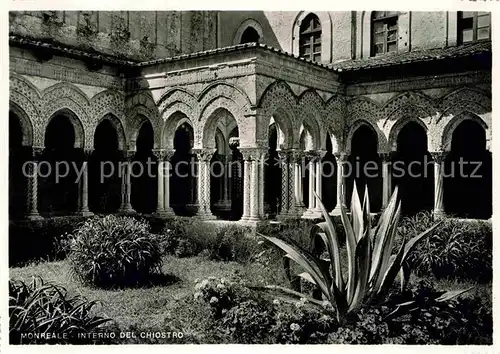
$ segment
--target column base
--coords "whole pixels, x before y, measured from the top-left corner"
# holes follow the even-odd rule
[[[194,217],[198,219],[205,220],[216,220],[216,216],[215,216],[209,211],[205,211],[201,212],[197,212],[195,216]]]
[[[322,217],[322,212],[315,209],[309,209],[305,211],[305,212],[302,216],[302,218],[307,219],[321,219]]]
[[[335,206],[335,207],[329,214],[333,216],[337,216],[341,215],[341,207],[339,206]]]
[[[40,214],[36,213],[31,213],[27,215],[26,214],[26,219],[32,221],[40,220],[44,219]]]
[[[169,207],[169,208],[162,210],[158,210],[153,214],[155,217],[164,218],[176,217],[175,213],[172,208]]]
[[[78,216],[89,217],[94,215],[94,213],[88,210],[84,211],[78,211],[74,214]]]
[[[289,210],[287,214],[289,218],[301,218],[306,212],[307,211],[305,207],[297,206],[296,205],[293,209]]]
[[[444,218],[446,217],[446,213],[442,210],[439,209],[435,210],[437,209],[433,210],[433,216],[436,218]]]

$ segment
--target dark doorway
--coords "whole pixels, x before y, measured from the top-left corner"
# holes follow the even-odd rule
[[[398,186],[398,195],[401,201],[401,210],[403,215],[412,215],[424,210],[432,210],[434,201],[434,176],[432,158],[427,149],[427,137],[425,129],[419,124],[415,122],[408,122],[400,131],[397,138],[397,150],[392,160],[392,187]]]
[[[344,167],[347,168],[346,175],[346,185],[347,195],[346,202],[350,205],[354,183],[355,183],[361,200],[364,196],[365,187],[367,185],[370,199],[370,208],[372,212],[377,212],[381,210],[382,196],[382,186],[381,165],[379,156],[377,151],[378,147],[378,141],[376,132],[372,128],[367,125],[361,125],[353,135],[351,145],[351,154],[349,158],[349,165]]]
[[[471,120],[465,120],[457,126],[452,135],[451,149],[445,161],[444,194],[444,207],[447,214],[454,216],[468,218],[479,218],[486,219],[491,217],[492,213],[492,163],[491,152],[486,149],[486,136],[485,131],[479,123]]]

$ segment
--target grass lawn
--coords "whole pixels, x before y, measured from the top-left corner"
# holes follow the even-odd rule
[[[91,300],[98,300],[101,305],[96,309],[100,315],[114,319],[120,329],[134,328],[138,329],[162,331],[168,329],[174,331],[180,331],[197,341],[204,342],[210,342],[214,340],[207,337],[206,331],[211,329],[204,326],[204,314],[193,308],[192,302],[185,302],[193,296],[195,280],[211,277],[227,277],[233,274],[239,274],[246,282],[253,284],[277,284],[286,285],[284,273],[279,267],[279,263],[264,266],[256,263],[242,264],[234,262],[223,262],[211,261],[201,257],[178,258],[173,256],[164,256],[163,273],[168,276],[166,283],[150,287],[109,290],[96,289],[84,286],[72,277],[69,265],[66,261],[46,262],[10,269],[10,278],[15,279],[20,279],[28,281],[34,276],[42,277],[45,281],[49,281],[63,286],[72,294],[80,294]],[[446,290],[462,289],[472,286],[476,287],[464,296],[478,296],[482,298],[486,306],[492,306],[492,295],[491,284],[474,284],[467,282],[444,280],[436,282],[436,288]],[[419,278],[412,276],[411,282],[416,282]]]

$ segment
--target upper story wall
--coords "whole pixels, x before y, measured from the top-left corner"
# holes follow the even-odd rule
[[[10,12],[9,33],[57,42],[86,50],[91,50],[136,60],[147,60],[206,50],[216,48],[217,28],[217,13],[212,11],[81,11],[26,11],[22,12]]]
[[[257,30],[261,42],[293,54],[299,54],[299,29],[301,23],[310,12],[304,11],[219,11],[219,26],[218,37],[219,47],[240,44],[244,30],[250,26]],[[321,22],[321,62],[330,63],[342,60],[366,58],[371,56],[372,35],[371,33],[371,11],[329,12],[315,12]],[[418,12],[400,12],[398,18],[398,53],[427,49],[440,48],[457,44],[457,12]]]

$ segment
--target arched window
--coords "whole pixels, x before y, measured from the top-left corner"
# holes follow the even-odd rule
[[[250,26],[246,28],[241,37],[240,44],[251,43],[255,42],[259,42],[260,37],[259,34],[256,29]]]
[[[399,13],[394,11],[374,11],[371,18],[372,26],[372,56],[393,52],[397,52],[398,46],[398,21]]]
[[[491,39],[491,18],[489,12],[458,12],[458,41],[460,44],[479,40]]]
[[[322,34],[321,25],[319,19],[315,14],[311,13],[303,20],[300,26],[299,54],[299,56],[308,59],[319,62],[321,61],[321,32]]]

